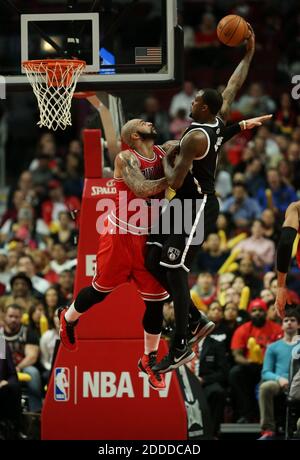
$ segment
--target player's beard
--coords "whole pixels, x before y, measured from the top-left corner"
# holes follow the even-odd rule
[[[157,134],[156,130],[152,128],[151,131],[152,132],[145,132],[137,131],[137,132],[142,139],[146,141],[147,140],[151,140],[155,141],[157,138]]]

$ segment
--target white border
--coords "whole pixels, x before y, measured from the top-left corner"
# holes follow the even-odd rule
[[[28,60],[28,22],[57,21],[92,20],[92,32],[93,54],[92,65],[88,65],[84,71],[91,72],[95,72],[99,70],[99,48],[95,45],[99,44],[99,13],[60,13],[54,14],[51,13],[47,14],[21,14],[21,62]],[[24,75],[25,71],[21,68],[21,71]]]
[[[126,82],[162,82],[170,80],[174,78],[175,65],[174,34],[173,32],[170,34],[167,33],[167,51],[168,49],[167,67],[168,71],[163,74],[158,73],[140,74],[91,74],[93,75],[84,74],[79,78],[79,82],[84,83],[103,83],[124,82],[126,78]],[[28,36],[27,34],[28,20],[44,20],[50,17],[59,16],[64,17],[57,20],[66,20],[66,14],[71,20],[73,15],[78,19],[77,13],[51,14],[33,15],[21,15],[21,61],[26,60],[28,45]],[[79,13],[81,20],[90,19],[94,20],[93,25],[93,34],[96,33],[95,43],[99,43],[99,49],[97,49],[97,57],[98,61],[97,69],[89,70],[91,66],[86,67],[86,71],[99,72],[99,51],[100,47],[99,36],[99,20],[98,13]],[[167,0],[167,31],[173,30],[177,23],[177,15],[176,0]],[[16,84],[29,85],[26,75],[15,76],[5,75],[7,85]],[[94,54],[95,50],[93,50],[93,63],[95,58]],[[91,19],[94,14],[97,19]],[[22,27],[22,20],[24,23]]]

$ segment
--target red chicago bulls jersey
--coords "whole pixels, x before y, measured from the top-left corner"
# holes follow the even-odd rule
[[[130,189],[122,178],[115,178],[117,191],[116,207],[115,211],[112,211],[108,218],[111,224],[133,234],[147,234],[148,230],[151,225],[150,219],[151,213],[151,200],[154,196],[145,199],[137,197],[131,189]],[[140,169],[147,180],[154,180],[161,179],[164,175],[162,160],[165,155],[164,150],[155,145],[153,148],[153,158],[146,158],[133,149],[129,149],[131,153],[135,156],[139,163]],[[158,197],[163,199],[163,196]]]

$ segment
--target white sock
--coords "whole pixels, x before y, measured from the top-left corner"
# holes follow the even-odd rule
[[[150,353],[158,350],[161,334],[151,334],[147,333],[144,329],[144,352],[147,356]]]
[[[65,318],[67,322],[73,322],[77,320],[83,314],[78,312],[77,311],[74,306],[74,302],[73,302],[68,309],[65,315]]]

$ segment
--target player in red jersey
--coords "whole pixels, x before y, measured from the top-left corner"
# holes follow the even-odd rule
[[[275,305],[277,313],[283,319],[285,312],[285,307],[286,303],[291,304],[286,286],[286,279],[292,255],[292,251],[295,238],[300,231],[300,201],[297,201],[290,204],[287,209],[285,215],[285,219],[283,224],[280,238],[277,249],[277,276],[278,284]],[[296,260],[300,269],[300,240],[297,249]]]
[[[156,129],[152,124],[139,119],[133,119],[124,125],[121,135],[124,142],[128,145],[128,149],[119,153],[115,160],[115,169],[114,176],[118,193],[116,208],[111,212],[99,237],[99,248],[97,256],[96,272],[91,286],[83,288],[69,308],[60,309],[60,335],[62,343],[68,350],[73,351],[77,350],[75,328],[81,315],[95,304],[100,302],[120,284],[133,280],[146,306],[143,322],[145,333],[145,353],[139,362],[139,368],[148,374],[150,386],[158,390],[165,388],[164,378],[150,370],[156,361],[156,356],[160,338],[163,303],[170,296],[154,277],[147,271],[144,265],[144,258],[145,246],[148,230],[148,226],[143,227],[143,218],[149,214],[148,198],[159,194],[167,188],[167,184],[162,165],[162,159],[169,144],[160,147],[155,145]],[[135,212],[130,211],[130,203],[138,198],[141,209],[141,222],[130,223]]]

